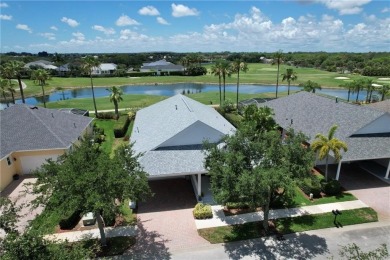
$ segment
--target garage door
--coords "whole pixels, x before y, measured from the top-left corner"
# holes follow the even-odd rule
[[[59,155],[41,155],[39,156],[23,156],[19,158],[21,163],[22,171],[23,174],[31,174],[32,172],[33,171],[40,167],[42,164],[46,163],[46,160],[49,159],[56,160],[58,156]]]

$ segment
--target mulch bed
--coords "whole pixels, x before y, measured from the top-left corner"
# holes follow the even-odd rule
[[[262,211],[262,208],[260,207],[255,208],[257,209],[245,208],[236,209],[238,208],[232,208],[228,209],[227,207],[224,207],[223,211],[226,217],[227,216],[231,216],[243,214],[257,212]]]

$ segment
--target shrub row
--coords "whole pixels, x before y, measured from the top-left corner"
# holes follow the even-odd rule
[[[207,204],[199,203],[197,203],[193,211],[194,218],[197,219],[205,219],[212,218],[213,216],[211,208],[211,206]]]
[[[249,208],[249,204],[242,202],[227,202],[225,205],[227,209],[245,209]]]
[[[320,195],[321,191],[325,193],[326,195],[331,196],[339,194],[341,191],[341,187],[340,183],[336,180],[325,181],[324,179],[320,180],[316,177],[315,176],[311,176],[302,180],[299,185],[300,189],[306,194],[308,195],[312,193],[314,197],[320,197]]]
[[[130,123],[130,120],[128,115],[122,115],[124,116],[120,116],[118,120],[115,122],[114,129],[114,134],[115,138],[119,138],[124,137],[127,131],[128,127]]]
[[[137,77],[148,76],[152,76],[156,74],[156,72],[151,71],[149,72],[128,72],[126,75],[130,77]]]
[[[66,218],[60,220],[59,224],[61,229],[68,230],[68,229],[72,229],[77,225],[81,218],[81,211],[78,211],[78,210],[74,212],[71,215]]]
[[[234,127],[238,128],[241,122],[242,118],[240,115],[231,113],[226,113],[224,116],[226,120],[230,122]]]
[[[102,112],[97,114],[97,118],[102,119],[115,119],[115,113],[113,112]]]

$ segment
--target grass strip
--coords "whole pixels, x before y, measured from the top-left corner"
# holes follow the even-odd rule
[[[199,235],[213,244],[218,243],[230,242],[256,238],[263,237],[264,235],[264,231],[262,226],[262,222],[248,222],[248,223],[236,225],[202,229],[198,230]],[[282,218],[274,221],[277,232],[284,234],[327,228],[335,227],[333,212],[327,213],[308,215],[291,218]],[[337,217],[337,223],[340,227],[342,226],[373,222],[378,221],[377,213],[371,208],[359,208],[361,209],[346,210],[341,212],[343,213]]]

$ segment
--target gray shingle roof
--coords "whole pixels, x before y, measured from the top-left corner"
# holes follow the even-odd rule
[[[160,60],[155,62],[149,63],[145,63],[141,68],[141,69],[158,70],[176,70],[180,71],[184,69],[184,67],[180,65],[176,65],[170,62],[168,62],[165,60]]]
[[[151,106],[138,111],[134,124],[130,142],[135,142],[133,148],[138,153],[145,153],[140,159],[140,163],[150,175],[159,175],[180,174],[200,172],[206,172],[203,166],[204,156],[201,148],[203,140],[207,139],[218,142],[223,136],[234,132],[236,129],[213,108],[202,104],[185,96],[179,94]]]
[[[389,99],[379,102],[369,104],[368,106],[377,110],[385,112],[390,113],[390,99]]]
[[[92,118],[71,114],[55,110],[38,107],[37,109],[32,109],[28,106],[19,104],[0,111],[0,122],[1,128],[0,135],[1,139],[0,159],[14,151],[19,151],[62,148],[67,148],[75,141],[91,122]]]
[[[335,137],[347,142],[349,150],[343,157],[343,161],[352,160],[378,158],[390,158],[390,137],[352,137],[354,133],[381,117],[385,120],[389,120],[387,128],[390,128],[390,121],[388,115],[384,112],[373,109],[367,106],[359,106],[346,103],[314,94],[306,92],[301,92],[282,98],[277,99],[258,105],[261,106],[268,106],[274,110],[276,122],[285,129],[292,128],[297,131],[301,131],[309,137],[309,142],[313,141],[317,133],[327,134],[332,125],[337,124],[338,128],[336,132]]]

